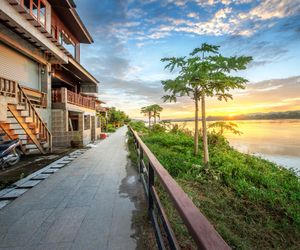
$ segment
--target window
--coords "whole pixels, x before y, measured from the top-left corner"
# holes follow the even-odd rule
[[[38,18],[38,5],[39,3],[38,2],[40,1],[36,0],[32,0],[32,10],[31,8],[32,12],[32,13],[37,20]]]
[[[40,9],[39,14],[39,19],[40,23],[44,26],[46,26],[46,5],[41,1],[40,0],[40,4],[39,11]]]
[[[66,36],[65,32],[62,32],[61,35],[61,39],[60,43],[64,46],[64,48],[68,50],[68,53],[69,51],[74,58],[75,56],[75,46],[71,39],[69,39],[67,35]]]
[[[57,39],[57,28],[53,25],[52,24],[51,31],[51,35],[55,38]]]
[[[35,19],[39,21],[39,23],[45,27],[46,25],[46,5],[44,1],[45,0],[22,0],[24,1],[20,1],[20,3]]]
[[[84,115],[84,130],[86,130],[90,129],[90,115]]]
[[[23,0],[23,5],[25,9],[27,9],[28,12],[30,9],[30,0]]]
[[[69,121],[69,125],[68,123],[69,130],[67,131],[79,131],[79,115],[78,113],[69,111],[68,113]]]

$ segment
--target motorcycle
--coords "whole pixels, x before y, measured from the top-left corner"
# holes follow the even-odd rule
[[[21,155],[20,151],[21,141],[18,139],[14,140],[10,140],[0,141],[0,166],[4,171],[6,166],[12,166],[16,164],[20,161]],[[6,134],[0,134],[0,136],[4,136]]]

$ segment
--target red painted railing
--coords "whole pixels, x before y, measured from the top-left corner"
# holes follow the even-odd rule
[[[86,97],[80,94],[78,94],[69,90],[66,90],[66,96],[64,99],[63,95],[65,95],[65,91],[62,90],[64,89],[53,89],[52,92],[52,102],[55,103],[65,102],[78,106],[95,110],[96,108],[96,103],[94,99]]]

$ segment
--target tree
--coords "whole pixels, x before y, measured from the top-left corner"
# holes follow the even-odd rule
[[[125,121],[128,121],[129,119],[129,118],[124,111],[118,110],[114,107],[113,107],[109,109],[108,114],[108,122],[112,124],[113,124],[114,127],[123,125]]]
[[[146,116],[148,116],[149,127],[150,129],[151,121],[151,117],[153,116],[153,112],[152,111],[151,106],[145,106],[147,107],[142,107],[141,109],[141,113],[145,115]]]
[[[170,94],[163,96],[164,101],[176,102],[178,97],[188,96],[194,101],[195,109],[195,122],[194,145],[194,154],[198,155],[198,148],[199,130],[198,123],[199,119],[198,115],[199,109],[199,103],[201,100],[202,122],[202,136],[204,155],[204,163],[209,164],[209,158],[207,138],[206,111],[206,97],[217,97],[219,101],[224,100],[232,99],[232,96],[229,91],[236,88],[244,89],[247,80],[241,77],[234,76],[230,76],[231,71],[245,70],[247,65],[252,59],[252,57],[241,56],[225,57],[219,53],[219,46],[210,45],[204,42],[199,48],[195,48],[189,55],[188,57],[180,57],[162,58],[161,61],[169,63],[165,67],[165,69],[169,69],[170,73],[178,70],[177,78],[161,81],[165,91]]]
[[[152,111],[152,116],[154,119],[154,124],[156,124],[156,118],[158,117],[160,120],[160,113],[163,109],[162,107],[157,104],[154,104],[150,106],[150,108]]]
[[[219,129],[219,134],[223,135],[224,133],[224,131],[228,131],[234,134],[241,135],[242,133],[242,132],[238,130],[238,125],[235,123],[231,122],[227,122],[219,121],[220,122],[215,122],[209,125],[208,128],[215,128]]]

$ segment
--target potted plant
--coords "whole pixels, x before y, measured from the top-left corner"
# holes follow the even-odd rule
[[[79,134],[80,133],[77,133],[73,135],[73,138],[70,143],[71,143],[71,147],[76,148],[80,147],[81,143],[81,138]]]

